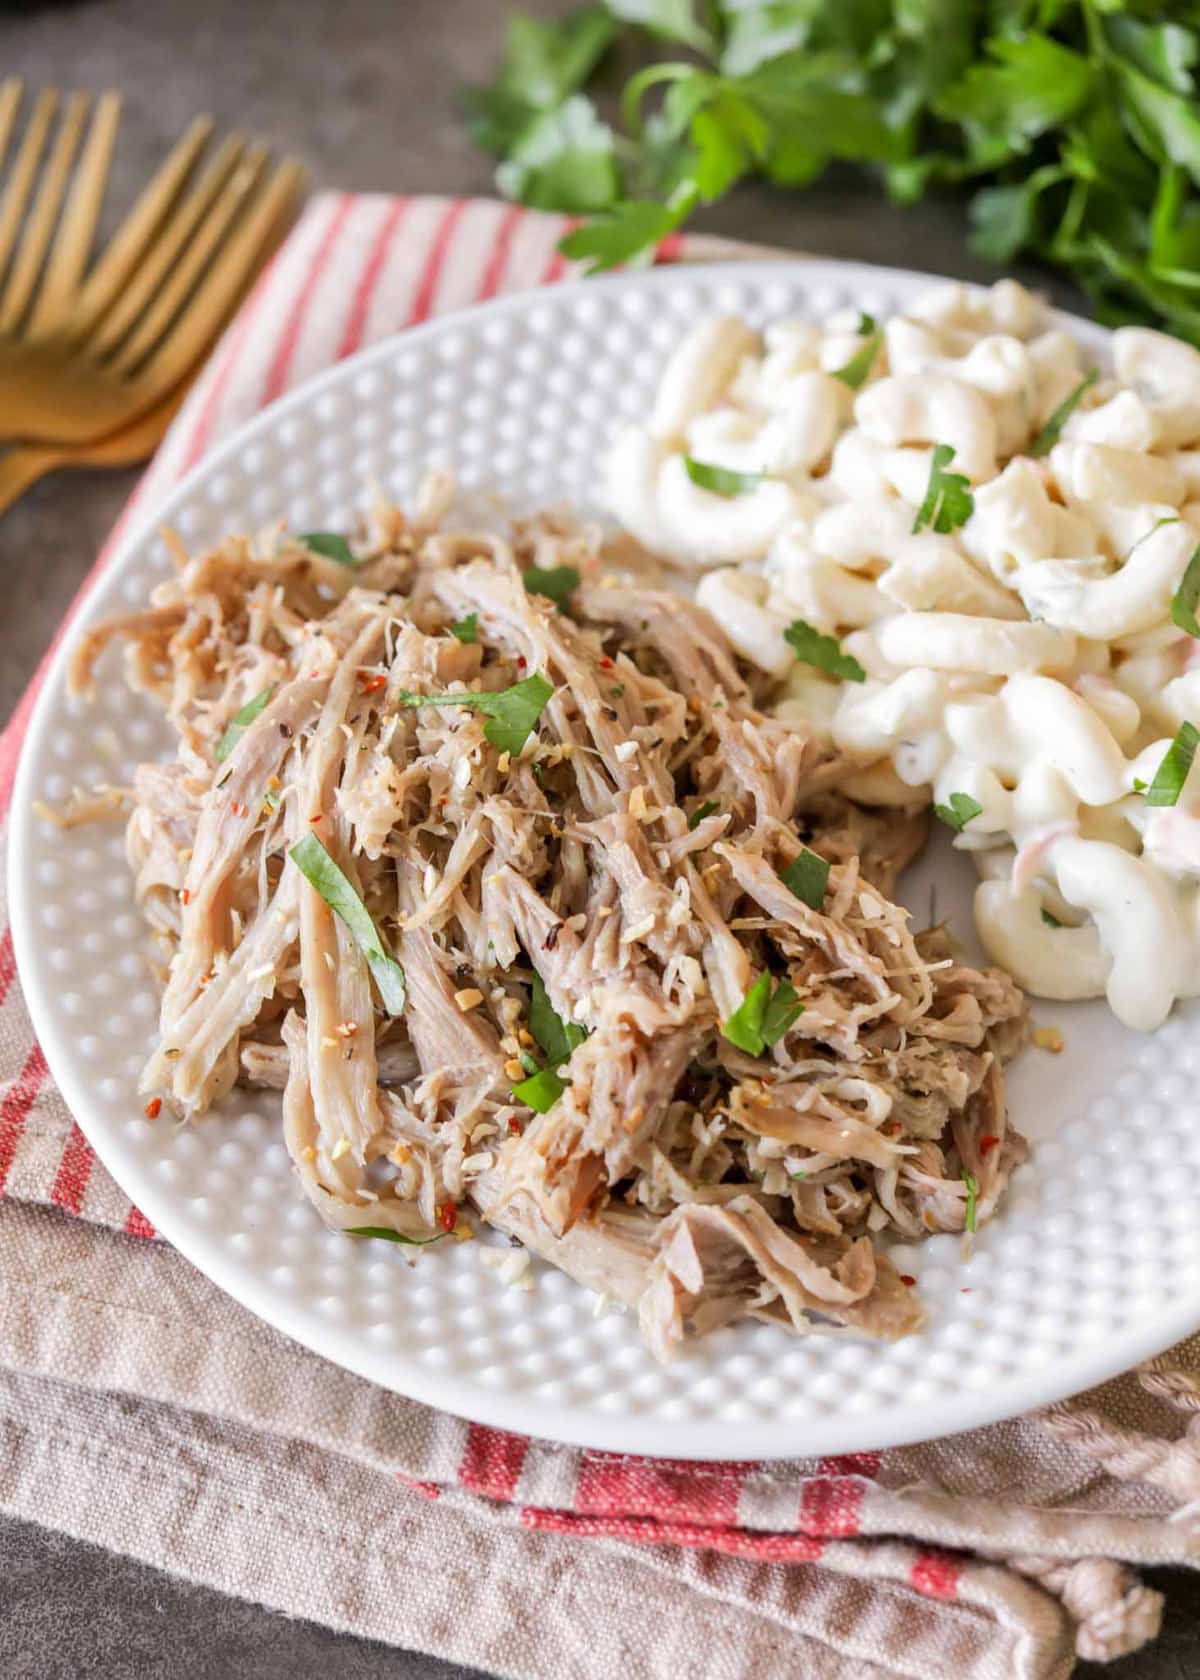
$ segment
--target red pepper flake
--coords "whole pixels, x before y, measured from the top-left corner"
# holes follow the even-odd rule
[[[458,1210],[456,1204],[451,1200],[446,1200],[438,1211],[438,1219],[442,1230],[447,1233],[453,1232],[456,1226]]]
[[[907,1286],[912,1287],[916,1286],[917,1280],[914,1276],[907,1274],[899,1274],[900,1281]]]
[[[521,1135],[521,1126],[517,1116],[511,1116],[508,1121],[508,1130],[511,1135]]]
[[[318,812],[312,815],[309,818],[310,823],[318,823],[323,820],[323,812]]]
[[[152,1120],[157,1118],[161,1111],[162,1105],[162,1101],[160,1097],[155,1096],[148,1100],[145,1105],[144,1112],[147,1118]]]
[[[359,680],[363,694],[374,693],[385,687],[387,679],[384,674],[376,674],[364,680],[361,674]]]
[[[1001,1139],[995,1135],[987,1134],[980,1137],[979,1142],[979,1151],[981,1156],[985,1156],[994,1148],[998,1147]]]
[[[238,801],[231,801],[230,808],[232,814],[238,817],[242,817],[248,814],[249,807],[244,802]]]
[[[518,655],[516,659],[516,663],[518,667],[523,669],[525,667],[527,662],[524,656]]]
[[[181,903],[185,906],[189,904],[191,897],[190,890],[185,887],[182,888],[180,893]]]

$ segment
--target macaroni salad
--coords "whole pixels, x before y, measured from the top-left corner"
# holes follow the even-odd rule
[[[1005,280],[988,291],[943,284],[886,324],[849,310],[818,323],[783,319],[759,334],[738,318],[705,321],[670,357],[649,418],[616,438],[606,468],[609,507],[645,546],[702,571],[697,594],[742,655],[779,680],[776,714],[812,723],[853,765],[843,790],[871,805],[932,804],[980,869],[974,914],[987,951],[1032,993],[1053,1000],[1105,996],[1118,1019],[1139,1030],[1159,1026],[1177,999],[1200,993],[1200,776],[1192,773],[1200,703],[1200,352],[1141,327],[1112,334],[1112,373],[1097,368],[1022,286]]]

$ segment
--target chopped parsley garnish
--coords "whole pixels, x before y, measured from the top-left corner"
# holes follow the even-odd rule
[[[355,567],[360,563],[353,553],[346,538],[340,534],[320,531],[300,534],[298,540],[312,551],[343,565]]]
[[[563,1080],[553,1068],[544,1067],[512,1088],[512,1095],[517,1101],[525,1104],[539,1113],[546,1113],[551,1110],[567,1088],[567,1081]]]
[[[1096,383],[1099,377],[1098,369],[1093,368],[1054,410],[1031,444],[1027,453],[1034,458],[1045,457],[1058,442],[1064,425],[1073,413],[1087,390]]]
[[[575,1048],[584,1042],[588,1035],[586,1029],[577,1023],[565,1022],[553,1008],[540,975],[535,971],[533,977],[530,1010],[530,1030],[552,1066],[556,1067],[568,1061]]]
[[[467,691],[432,696],[400,691],[397,696],[398,703],[411,707],[434,706],[460,706],[483,713],[489,720],[484,727],[484,736],[495,746],[514,755],[520,752],[554,690],[554,686],[540,673],[535,674],[504,690],[474,693]]]
[[[684,464],[689,479],[700,488],[725,498],[731,498],[752,492],[763,482],[764,474],[739,472],[708,463],[701,462],[690,456],[684,456]]]
[[[855,391],[861,388],[872,368],[882,343],[882,335],[875,330],[872,316],[863,315],[860,321],[860,331],[866,331],[869,335],[859,349],[842,368],[833,370],[833,376]],[[870,327],[864,328],[861,321],[868,321],[872,323]]]
[[[1144,793],[1148,785],[1143,779],[1135,777],[1132,783],[1132,789],[1134,793]]]
[[[452,635],[462,643],[472,645],[478,643],[478,614],[474,612],[450,624],[449,628]]]
[[[706,800],[699,805],[691,814],[688,819],[688,830],[695,830],[702,821],[707,817],[718,812],[720,808],[718,801]]]
[[[547,1058],[547,1065],[539,1069],[534,1059],[522,1050],[518,1058],[527,1077],[512,1088],[512,1097],[541,1113],[547,1113],[564,1093],[569,1082],[557,1071],[568,1062],[573,1052],[588,1036],[586,1029],[579,1024],[565,1021],[554,1010],[539,974],[535,971],[533,975],[530,1009],[530,1031]]]
[[[934,803],[933,809],[935,816],[949,827],[956,832],[961,833],[968,822],[981,814],[983,807],[970,795],[960,792],[952,792],[949,797],[949,805]]]
[[[807,848],[803,848],[796,858],[782,870],[778,871],[780,879],[798,899],[814,910],[820,911],[823,907],[831,864]]]
[[[443,1232],[424,1238],[416,1238],[385,1227],[366,1226],[354,1228],[345,1228],[345,1234],[388,1241],[408,1246],[425,1246],[439,1241],[449,1233]]]
[[[1200,625],[1196,617],[1196,608],[1200,598],[1200,545],[1192,555],[1179,587],[1172,598],[1171,607],[1172,622],[1191,637],[1200,638]]]
[[[975,1234],[977,1226],[977,1205],[978,1185],[974,1175],[969,1171],[963,1168],[962,1177],[967,1193],[964,1225],[967,1232]]]
[[[877,329],[877,321],[873,315],[865,311],[860,311],[856,330],[861,337],[874,333]]]
[[[257,694],[235,713],[217,743],[214,755],[216,763],[223,762],[233,751],[245,730],[264,710],[275,690],[275,685],[269,685]]]
[[[808,1175],[805,1171],[801,1170],[788,1174],[789,1178],[794,1181],[805,1181]]]
[[[609,692],[611,697],[618,699],[624,695],[625,691],[625,685],[621,684],[610,688]]]
[[[966,475],[945,471],[956,454],[954,448],[946,444],[938,444],[934,447],[926,495],[917,513],[912,529],[914,535],[929,525],[936,533],[947,534],[966,523],[974,511],[974,502]]]
[[[1190,771],[1197,747],[1200,743],[1200,731],[1189,722],[1184,722],[1166,752],[1153,778],[1144,795],[1146,804],[1153,807],[1170,807],[1176,804]]]
[[[792,648],[800,662],[805,663],[841,679],[860,683],[866,681],[866,671],[856,659],[842,652],[838,641],[834,636],[822,634],[803,620],[795,620],[784,632],[784,639]]]
[[[290,849],[289,856],[314,888],[348,928],[366,959],[388,1014],[396,1017],[403,1013],[406,1002],[406,983],[403,969],[386,951],[373,921],[363,901],[345,874],[316,836],[310,833]]]
[[[726,1039],[750,1055],[759,1056],[779,1041],[804,1011],[790,980],[779,981],[773,988],[771,974],[764,972],[751,986],[737,1010],[722,1025],[721,1030]]]
[[[576,568],[565,565],[545,569],[533,566],[522,573],[526,592],[550,598],[559,610],[565,611],[572,593],[580,584],[580,574]]]

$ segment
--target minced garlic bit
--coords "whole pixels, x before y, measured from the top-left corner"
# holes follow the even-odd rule
[[[640,784],[632,789],[629,798],[629,814],[636,820],[640,822],[645,820],[647,811],[646,787]]]
[[[623,763],[628,762],[636,756],[638,749],[637,741],[627,739],[617,744],[614,749],[614,755],[618,761]]]
[[[470,987],[455,992],[454,997],[458,1008],[465,1013],[474,1009],[484,1002],[483,994],[478,988]]]
[[[519,1081],[524,1077],[525,1071],[521,1062],[515,1058],[510,1058],[504,1065],[504,1071],[507,1078],[513,1081]]]
[[[331,1160],[336,1161],[340,1159],[350,1151],[350,1142],[343,1134],[333,1147],[331,1151]]]
[[[509,771],[511,763],[511,753],[507,750],[500,753],[497,763],[497,768],[500,773],[505,773]]]
[[[1064,1047],[1064,1039],[1059,1029],[1052,1027],[1035,1027],[1032,1034],[1033,1042],[1037,1047],[1057,1055],[1061,1053]]]
[[[595,912],[597,919],[606,919],[612,916],[613,912],[613,907],[609,906],[599,906]]]

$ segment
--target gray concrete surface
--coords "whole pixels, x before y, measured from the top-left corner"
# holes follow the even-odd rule
[[[304,158],[314,183],[382,190],[488,191],[490,168],[468,145],[454,100],[459,85],[486,73],[496,54],[505,15],[518,0],[80,0],[41,4],[0,0],[0,74],[22,74],[34,85],[121,89],[127,102],[114,173],[113,208],[120,208],[190,117],[204,109]],[[0,1680],[305,1680],[316,1676],[350,1680],[468,1680],[468,1671],[271,1614],[27,1524],[0,1520]],[[137,475],[124,473],[62,475],[42,483],[0,522],[0,718],[10,710]],[[970,276],[987,274],[965,249],[962,209],[947,200],[900,213],[853,180],[837,178],[801,196],[748,188],[706,215],[713,230],[810,251]],[[1200,1675],[1200,1584],[1195,1576],[1159,1574],[1169,1598],[1166,1631],[1157,1646],[1106,1671],[1115,1680],[1182,1680]],[[571,0],[519,0],[524,10],[548,16],[566,10]],[[704,1656],[697,1651],[694,1671],[670,1680],[704,1680]]]

